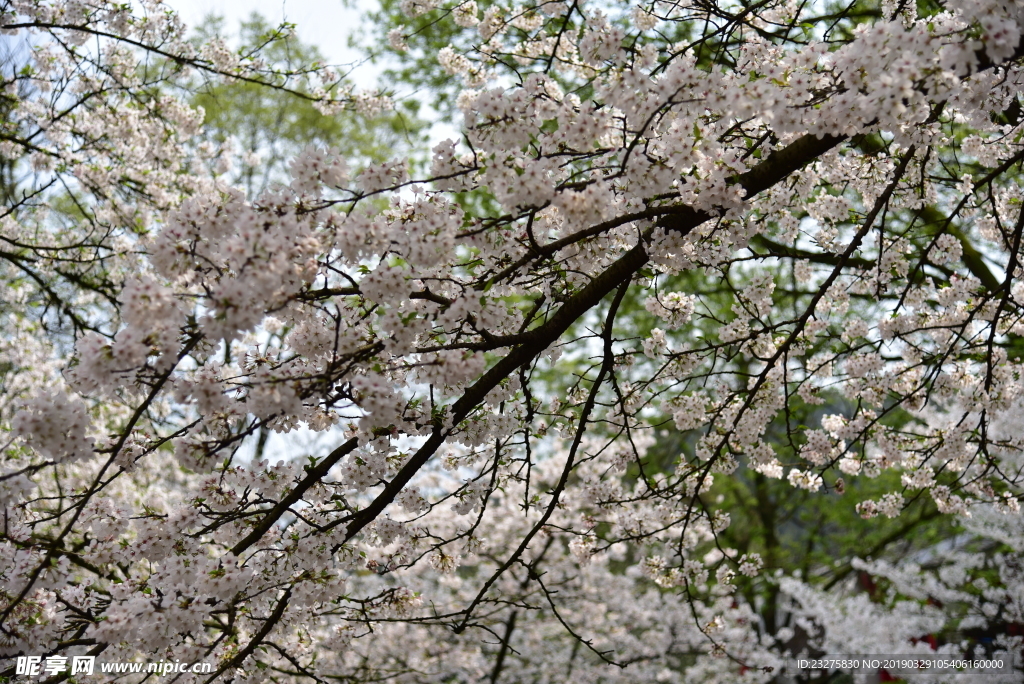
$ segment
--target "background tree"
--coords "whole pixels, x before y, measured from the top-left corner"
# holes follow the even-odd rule
[[[236,167],[228,174],[232,184],[244,188],[248,198],[255,198],[273,182],[288,182],[287,163],[307,147],[333,148],[346,157],[364,163],[380,163],[399,153],[412,156],[422,148],[422,122],[418,121],[414,101],[402,101],[400,109],[390,109],[371,119],[345,110],[327,116],[310,100],[298,98],[287,92],[264,87],[258,83],[236,81],[220,82],[191,83],[192,104],[204,111],[203,139],[221,148],[226,145],[234,146]],[[241,23],[238,39],[243,53],[258,50],[264,60],[285,71],[326,64],[325,58],[315,46],[303,44],[293,36],[278,37],[279,27],[272,26],[261,16],[255,13]],[[194,31],[199,45],[224,34],[223,19],[211,16]]]

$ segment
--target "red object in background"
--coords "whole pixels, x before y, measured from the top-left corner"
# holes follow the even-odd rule
[[[902,681],[897,678],[891,675],[887,670],[883,669],[878,669],[878,677],[880,682],[891,682]]]
[[[911,639],[911,643],[915,644],[920,643],[924,643],[928,644],[933,651],[937,650],[938,644],[937,637],[933,634],[929,634],[919,638],[915,638]]]

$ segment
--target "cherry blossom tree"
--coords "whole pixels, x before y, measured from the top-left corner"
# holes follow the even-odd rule
[[[4,408],[1,654],[213,663],[212,673],[175,675],[180,681],[773,681],[791,656],[848,653],[1019,655],[1024,538],[1018,514],[1022,488],[1021,263],[1021,10],[1012,2],[756,3],[462,2],[404,1],[407,24],[389,27],[390,44],[448,73],[463,137],[435,144],[430,169],[418,175],[405,157],[368,165],[335,149],[307,148],[289,164],[290,179],[251,199],[216,175],[219,150],[191,144],[202,118],[162,85],[189,68],[210,78],[292,90],[328,109],[348,103],[369,112],[388,105],[383,97],[331,91],[332,72],[279,72],[216,41],[195,49],[166,7],[27,2],[10,5],[1,19],[9,34],[26,37],[27,68],[11,74],[6,157],[33,176],[15,191],[3,227],[5,279],[16,284],[2,341],[12,403]],[[746,483],[852,511],[870,526],[925,513],[960,519],[968,536],[920,548],[902,559],[850,558],[792,573],[735,530],[747,522],[729,484]],[[988,633],[984,654],[924,637],[942,631]],[[434,50],[433,26],[452,43]]]

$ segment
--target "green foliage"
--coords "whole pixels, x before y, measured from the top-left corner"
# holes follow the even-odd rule
[[[360,37],[353,36],[350,40],[353,46],[368,51],[375,60],[395,65],[386,70],[384,76],[388,83],[409,87],[424,98],[444,119],[451,120],[456,116],[455,99],[464,85],[440,68],[437,59],[437,52],[449,45],[467,47],[467,32],[456,25],[450,8],[433,10],[412,19],[401,10],[402,0],[381,0],[378,10],[368,13],[363,21],[376,28],[365,43]],[[389,46],[387,33],[390,27],[402,27],[403,37],[409,49],[401,52]],[[495,3],[488,0],[477,2],[480,16]]]
[[[253,83],[237,81],[232,83],[198,84],[191,104],[204,108],[204,136],[211,143],[221,145],[233,138],[242,151],[250,156],[233,174],[251,198],[272,183],[286,178],[286,165],[290,158],[307,146],[335,147],[354,165],[385,161],[421,148],[425,123],[419,119],[415,103],[404,103],[398,110],[370,118],[348,111],[325,115],[311,102],[284,91]],[[316,46],[304,44],[293,36],[277,38],[277,29],[254,12],[247,21],[242,21],[238,36],[242,51],[260,50],[261,56],[274,66],[294,70],[304,65],[323,66],[325,58]],[[223,33],[223,19],[211,15],[196,30],[197,40],[202,41]]]

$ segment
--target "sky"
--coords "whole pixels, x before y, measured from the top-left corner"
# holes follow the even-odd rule
[[[254,12],[261,13],[271,24],[286,21],[296,24],[299,38],[304,42],[318,46],[329,62],[337,65],[354,64],[362,58],[359,52],[348,47],[348,39],[352,32],[359,29],[361,12],[374,6],[373,0],[356,0],[347,8],[341,0],[166,0],[167,4],[176,10],[188,26],[196,26],[210,13],[218,14],[226,18],[226,29],[236,30],[239,22]],[[376,76],[380,69],[370,64],[362,64],[351,73],[350,80],[360,88],[372,88],[375,84]]]

